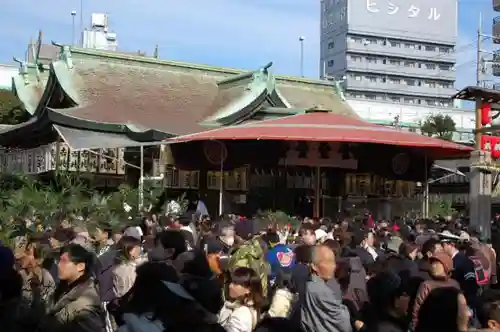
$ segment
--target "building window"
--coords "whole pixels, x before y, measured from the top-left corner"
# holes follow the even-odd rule
[[[425,81],[424,85],[427,87],[432,88],[436,88],[437,86],[436,82],[432,81]]]
[[[333,67],[334,65],[334,60],[328,60],[327,64],[329,68],[330,67]]]
[[[366,93],[365,96],[366,99],[375,100],[376,100],[376,94]]]
[[[424,65],[427,67],[425,68],[433,70],[436,69],[436,64],[429,63]]]
[[[440,64],[439,67],[440,70],[447,71],[451,70],[452,66],[453,65],[445,64]]]
[[[363,42],[362,39],[363,38],[357,37],[351,37],[350,40],[352,42],[361,44]]]
[[[366,76],[366,79],[370,82],[377,82],[377,77],[375,76]]]
[[[404,44],[405,48],[410,49],[415,49],[415,44],[406,43]]]
[[[367,62],[370,63],[377,63],[377,58],[375,57],[366,57]]]
[[[336,44],[332,41],[328,43],[328,49],[333,49],[335,45]]]
[[[404,98],[404,102],[408,104],[413,104],[415,103],[415,99],[411,98]]]
[[[391,41],[390,44],[392,47],[396,47],[400,48],[401,47],[401,43],[396,41]]]
[[[428,51],[432,51],[432,52],[436,51],[436,47],[435,46],[427,45],[426,47],[425,45],[425,50]]]
[[[362,58],[361,56],[357,56],[351,55],[350,57],[353,62],[359,62],[363,59]]]
[[[388,62],[392,65],[394,65],[399,66],[401,63],[401,61],[399,60],[392,59]]]
[[[378,40],[374,38],[367,38],[366,41],[367,44],[378,44]]]
[[[389,78],[389,82],[392,84],[401,84],[401,79],[397,78]]]
[[[406,61],[405,63],[405,67],[415,68],[417,66],[416,62],[410,61]]]
[[[439,47],[439,52],[442,53],[450,53],[450,49],[452,48],[446,47]]]
[[[398,96],[390,96],[390,101],[393,102],[400,102],[401,100],[402,99]]]
[[[360,75],[352,75],[352,78],[357,81],[361,81],[362,80],[362,76]]]
[[[414,79],[406,79],[405,81],[408,86],[415,86],[416,82]]]

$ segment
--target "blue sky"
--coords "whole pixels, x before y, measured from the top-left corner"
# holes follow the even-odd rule
[[[305,76],[318,77],[320,0],[144,0],[83,0],[84,25],[89,24],[91,12],[104,12],[109,14],[111,29],[118,34],[120,49],[126,51],[142,50],[152,55],[155,44],[159,44],[160,56],[164,58],[222,66],[255,69],[273,60],[273,71],[281,74],[300,75],[300,46],[297,37],[305,35]],[[41,2],[30,0],[2,0],[2,9],[0,13],[0,63],[11,63],[13,56],[23,57],[30,36],[36,36],[38,29],[42,29],[45,43],[53,40],[63,43],[71,43],[72,18],[70,14],[73,9],[77,11],[77,29],[79,25],[80,0],[45,0]],[[475,50],[474,45],[479,13],[484,12],[484,32],[491,35],[491,24],[494,14],[491,0],[459,0],[459,14],[458,79],[457,86],[475,82]],[[491,49],[491,44],[486,42],[485,49]]]

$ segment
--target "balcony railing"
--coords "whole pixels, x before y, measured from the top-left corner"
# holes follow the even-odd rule
[[[500,16],[493,18],[492,34],[493,38],[493,43],[498,44],[500,44]]]
[[[500,0],[493,0],[493,9],[498,12],[499,10],[500,12]]]

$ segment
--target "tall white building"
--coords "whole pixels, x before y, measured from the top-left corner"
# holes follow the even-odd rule
[[[109,31],[109,18],[107,14],[99,13],[93,13],[91,16],[91,25],[82,32],[83,36],[83,43],[82,47],[85,48],[98,49],[112,51],[116,51],[118,46],[117,37],[116,33]]]
[[[455,51],[457,36],[457,0],[321,0],[321,56],[320,63],[322,75],[344,80],[347,98],[370,100],[397,104],[418,105],[436,107],[452,107],[450,97],[455,93],[454,84],[456,76],[455,69],[456,58]]]

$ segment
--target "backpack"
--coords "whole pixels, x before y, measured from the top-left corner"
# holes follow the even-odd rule
[[[485,269],[480,256],[470,256],[469,258],[472,262],[473,263],[476,280],[477,284],[481,286],[484,285],[488,285],[489,283],[489,270]]]
[[[266,297],[268,293],[268,277],[270,273],[270,267],[265,259],[263,250],[259,240],[257,239],[253,239],[239,247],[231,256],[228,263],[228,270],[231,272],[240,267],[245,267],[250,268],[255,271],[257,275],[261,278],[263,294]]]

